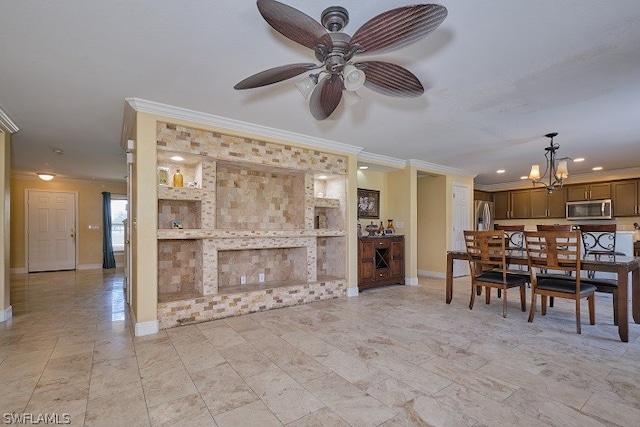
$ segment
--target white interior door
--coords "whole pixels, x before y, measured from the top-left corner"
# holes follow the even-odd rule
[[[64,270],[76,269],[76,194],[72,192],[51,192],[35,190],[27,190],[27,241],[28,247],[27,251],[28,259],[28,272]]]
[[[471,210],[470,187],[462,184],[453,184],[453,216],[452,221],[453,225],[452,242],[452,249],[462,251],[466,250],[463,231],[471,229]],[[469,275],[469,267],[467,261],[454,261],[453,272],[454,277]]]

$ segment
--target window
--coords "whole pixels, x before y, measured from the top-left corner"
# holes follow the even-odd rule
[[[113,251],[124,251],[125,232],[124,227],[124,223],[123,221],[127,219],[127,201],[125,197],[126,196],[112,195],[111,202],[111,223],[112,225],[111,230]]]

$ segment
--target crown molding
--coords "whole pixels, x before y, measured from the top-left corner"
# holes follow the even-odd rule
[[[105,180],[93,179],[71,178],[63,177],[56,175],[53,181],[47,181],[50,182],[56,182],[75,183],[95,185],[122,185],[126,183],[126,177],[121,180]],[[30,181],[44,182],[35,173],[19,172],[9,174],[11,179],[16,179]]]
[[[474,178],[478,175],[473,172],[440,165],[427,162],[422,160],[414,159],[410,159],[406,162],[409,166],[413,166],[423,171],[437,173],[462,176],[463,177]]]
[[[1,107],[0,110],[0,125],[10,133],[12,134],[17,132],[20,130],[19,128],[4,111]]]
[[[126,98],[125,101],[137,112],[149,113],[177,119],[219,127],[234,131],[250,133],[255,135],[264,136],[280,140],[290,141],[303,144],[315,149],[321,148],[328,150],[351,154],[357,154],[362,151],[362,147],[355,146],[328,140],[276,129],[272,128],[192,110],[137,98]]]
[[[565,185],[580,184],[585,183],[640,178],[640,167],[612,170],[594,172],[576,175],[572,175],[565,181]],[[527,189],[534,188],[529,179],[510,182],[486,185],[477,184],[473,187],[478,190],[491,192],[512,190],[517,189]],[[535,188],[545,188],[540,185]]]
[[[358,154],[357,159],[359,162],[372,163],[377,165],[382,166],[388,167],[394,169],[402,169],[406,167],[406,161],[402,159],[381,155],[368,152],[362,151]]]

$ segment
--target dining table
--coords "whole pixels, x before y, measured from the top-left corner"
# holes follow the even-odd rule
[[[618,286],[618,303],[617,307],[618,331],[621,342],[629,342],[629,317],[628,312],[629,282],[628,278],[630,272],[632,277],[631,284],[632,316],[635,323],[640,324],[640,257],[628,256],[615,256],[598,259],[585,259],[581,261],[581,270],[616,273]],[[447,251],[446,294],[445,300],[447,304],[451,304],[453,292],[453,272],[454,260],[462,260],[468,263],[468,256],[466,251]],[[528,257],[516,253],[506,256],[507,264],[520,265],[528,265]]]

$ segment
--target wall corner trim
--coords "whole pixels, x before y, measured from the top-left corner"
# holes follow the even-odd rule
[[[12,306],[9,306],[9,307],[3,310],[0,310],[0,322],[4,322],[12,318]]]
[[[159,321],[155,319],[154,321],[135,323],[134,332],[136,336],[143,336],[157,334],[159,331]]]
[[[405,285],[412,286],[417,286],[419,285],[418,281],[418,277],[414,277],[416,278],[405,278]]]

